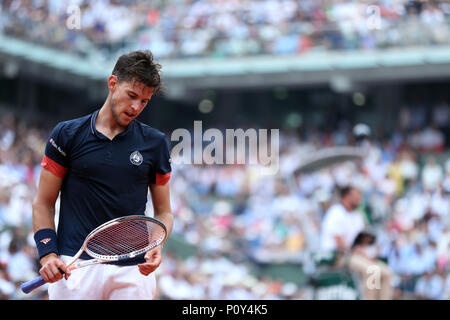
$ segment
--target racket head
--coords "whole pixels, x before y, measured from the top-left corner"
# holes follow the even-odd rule
[[[167,237],[167,230],[163,223],[151,217],[136,215],[130,215],[111,220],[103,224],[95,229],[87,236],[83,246],[86,253],[93,258],[105,261],[118,261],[132,258],[146,252],[163,243]]]

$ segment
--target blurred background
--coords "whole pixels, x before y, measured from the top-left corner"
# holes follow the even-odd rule
[[[47,299],[46,286],[26,296],[19,290],[20,283],[36,276],[39,269],[33,237],[31,203],[36,193],[41,161],[49,133],[58,122],[81,116],[100,108],[108,94],[106,82],[117,58],[123,53],[139,49],[150,49],[160,64],[166,92],[153,98],[139,119],[166,133],[169,140],[174,129],[184,128],[192,132],[194,120],[201,120],[204,128],[280,129],[280,169],[276,175],[261,175],[257,167],[242,165],[173,165],[171,184],[172,207],[175,220],[173,234],[164,249],[163,263],[157,272],[160,299],[360,299],[358,281],[349,270],[333,268],[329,252],[322,252],[320,247],[321,225],[326,210],[338,200],[338,188],[353,183],[361,189],[363,197],[359,210],[368,228],[376,234],[378,254],[389,266],[393,273],[394,299],[448,299],[450,295],[450,170],[449,149],[450,127],[450,3],[443,1],[382,0],[378,1],[300,0],[0,0],[0,299]],[[363,156],[335,163],[341,147],[361,148],[361,135],[365,138]],[[307,157],[330,149],[319,166],[312,163],[306,170]],[[359,122],[367,125],[371,132],[353,130]]]

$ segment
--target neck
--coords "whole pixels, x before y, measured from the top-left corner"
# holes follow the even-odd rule
[[[95,124],[97,130],[106,136],[111,139],[116,135],[124,131],[126,128],[119,125],[114,118],[111,108],[110,95],[106,100],[99,112],[96,118]]]
[[[353,210],[352,206],[348,203],[344,201],[341,202],[341,203],[344,208],[349,212],[353,211]]]

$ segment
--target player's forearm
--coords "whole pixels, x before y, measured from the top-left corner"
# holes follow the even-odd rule
[[[173,224],[173,216],[171,212],[159,212],[161,213],[155,212],[154,216],[155,218],[156,219],[162,222],[166,227],[168,236],[170,235],[172,230]]]
[[[53,207],[35,200],[32,205],[32,214],[33,228],[34,232],[46,228],[55,229],[54,217],[55,215],[55,209],[53,205]]]

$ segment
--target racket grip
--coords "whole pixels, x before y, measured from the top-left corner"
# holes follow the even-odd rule
[[[44,277],[40,276],[21,285],[21,287],[22,291],[27,294],[31,292],[33,290],[45,284],[47,282],[42,278]]]

